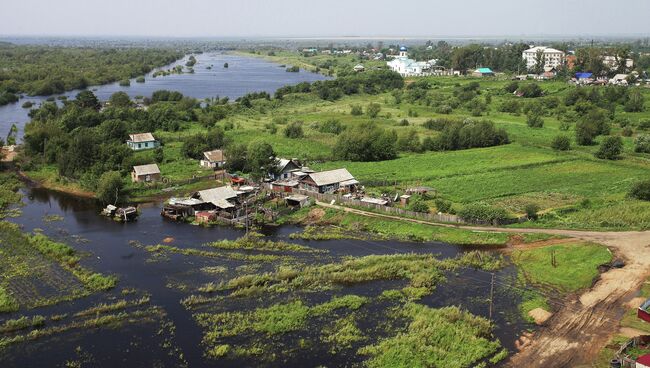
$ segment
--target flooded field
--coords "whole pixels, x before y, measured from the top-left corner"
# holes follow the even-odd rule
[[[227,227],[203,227],[169,222],[159,216],[159,203],[142,206],[139,221],[123,225],[100,216],[97,203],[41,189],[25,189],[21,216],[9,220],[28,232],[37,231],[74,248],[82,257],[80,267],[118,278],[117,287],[37,309],[23,304],[17,312],[0,314],[0,326],[23,316],[29,317],[1,334],[0,355],[4,367],[54,366],[106,366],[141,367],[143,362],[148,366],[224,366],[282,366],[286,367],[380,365],[388,359],[386,352],[407,339],[417,338],[409,324],[424,315],[442,332],[446,327],[468,332],[469,339],[448,341],[474,346],[488,358],[500,353],[503,347],[512,351],[520,333],[530,327],[519,314],[515,285],[516,271],[512,265],[497,269],[492,310],[493,328],[486,323],[490,313],[489,300],[492,276],[486,259],[476,260],[472,251],[450,244],[360,240],[305,241],[288,239],[290,234],[303,229],[292,226],[260,229],[265,236],[246,241],[232,241],[245,235],[244,231]],[[453,346],[447,354],[450,359],[467,356],[461,347]]]

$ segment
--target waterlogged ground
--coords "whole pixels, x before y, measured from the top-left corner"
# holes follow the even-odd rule
[[[488,259],[479,259],[457,246],[439,243],[410,243],[391,241],[349,240],[308,241],[290,239],[288,235],[302,229],[289,226],[261,231],[267,236],[248,243],[219,242],[224,239],[235,240],[245,234],[240,230],[224,227],[207,228],[169,222],[159,217],[159,205],[144,206],[139,221],[131,224],[119,224],[99,216],[95,203],[37,189],[26,191],[21,216],[10,220],[29,232],[39,229],[42,233],[72,246],[82,257],[81,266],[104,275],[115,275],[120,279],[114,289],[40,308],[21,307],[18,312],[0,314],[0,359],[5,367],[50,366],[114,366],[131,367],[152,366],[170,367],[237,366],[386,366],[400,361],[399,352],[415,356],[421,355],[428,339],[436,339],[443,356],[456,362],[450,366],[466,366],[467,361],[502,354],[502,347],[513,351],[516,338],[530,326],[520,318],[515,288],[516,270],[510,265],[497,270],[492,327],[487,322],[491,273],[474,267],[491,268]],[[411,351],[404,348],[414,341],[421,343]],[[448,331],[463,331],[459,340]]]

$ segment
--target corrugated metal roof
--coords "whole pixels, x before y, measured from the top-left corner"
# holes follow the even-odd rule
[[[130,139],[131,142],[136,143],[155,141],[155,139],[152,133],[138,133],[136,134],[131,134],[129,135]]]
[[[219,162],[224,161],[224,157],[223,152],[222,150],[214,150],[212,151],[203,152],[205,159],[211,162]]]
[[[200,199],[206,202],[209,202],[220,208],[230,208],[235,206],[231,204],[226,200],[232,199],[237,197],[237,192],[233,190],[231,186],[222,186],[224,187],[219,187],[201,191],[197,192]]]
[[[489,68],[478,68],[476,71],[480,73],[485,74],[493,73],[493,71]]]
[[[314,173],[307,175],[319,186],[331,185],[331,184],[344,182],[350,180],[354,180],[354,177],[349,173],[347,169],[343,168],[342,169],[338,169],[320,172]]]
[[[138,176],[147,175],[160,174],[160,170],[157,164],[147,164],[149,165],[144,165],[134,166],[133,169],[137,177]]]

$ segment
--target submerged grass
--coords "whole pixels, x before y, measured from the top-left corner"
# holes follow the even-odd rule
[[[461,310],[457,307],[448,307],[437,309],[414,303],[408,303],[398,313],[403,317],[411,321],[405,330],[392,337],[382,339],[376,344],[361,348],[358,352],[371,357],[364,363],[368,367],[405,367],[440,367],[459,368],[470,367],[485,358],[496,353],[500,347],[500,343],[491,336],[492,326],[490,321]]]

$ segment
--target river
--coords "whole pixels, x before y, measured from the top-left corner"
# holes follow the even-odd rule
[[[123,298],[119,291],[130,287],[151,295],[151,304],[158,306],[166,313],[165,319],[175,330],[174,346],[181,352],[191,367],[224,366],[241,367],[259,364],[245,359],[213,361],[204,357],[204,347],[201,343],[202,331],[179,300],[197,291],[172,286],[176,284],[200,284],[207,279],[197,271],[204,266],[222,265],[234,270],[243,263],[188,256],[174,255],[164,261],[152,261],[150,252],[133,246],[134,242],[148,245],[161,244],[165,238],[172,238],[173,246],[199,248],[202,244],[222,239],[233,239],[243,235],[243,230],[220,226],[208,228],[172,222],[160,217],[160,203],[143,204],[138,222],[126,224],[117,223],[98,214],[100,209],[95,201],[37,188],[26,188],[24,192],[22,215],[10,220],[29,232],[39,229],[52,238],[68,243],[85,255],[83,265],[101,273],[118,275],[120,284],[115,290],[52,306],[2,316],[0,320],[35,314],[46,315],[72,313],[99,303]],[[120,328],[106,328],[77,331],[10,346],[0,352],[2,367],[29,367],[62,366],[66,361],[79,359],[80,351],[92,358],[93,366],[141,367],[144,362],[156,362],[155,366],[176,367],[175,356],[162,347],[160,327],[136,324]],[[448,281],[440,284],[432,295],[424,297],[420,302],[433,307],[456,305],[487,318],[491,274],[482,271],[462,270],[447,277]],[[415,243],[411,242],[346,240],[312,241],[289,240],[325,250],[332,258],[410,252],[452,257],[466,250],[462,247],[441,243]],[[533,327],[522,321],[517,309],[518,296],[501,283],[514,279],[517,270],[510,266],[498,272],[494,304],[495,336],[513,352],[515,341],[523,330]],[[332,355],[326,350],[312,350],[303,353],[299,352],[267,366],[297,367],[323,365],[340,367],[363,358],[344,353]],[[345,287],[343,292],[361,295],[373,295],[389,282],[373,282]],[[269,239],[288,240],[288,234],[301,230],[293,225],[263,230]],[[365,323],[371,325],[382,322],[373,320],[371,310]],[[57,214],[58,221],[47,220]]]
[[[194,67],[194,73],[174,74],[153,78],[152,74],[157,70],[166,70],[172,68],[176,65],[184,65],[188,57],[167,66],[156,69],[145,76],[145,83],[136,83],[135,78],[131,80],[131,85],[127,87],[120,86],[118,82],[105,85],[89,87],[101,101],[106,101],[114,92],[123,91],[133,98],[137,96],[150,96],[155,91],[164,89],[178,91],[185,95],[199,99],[215,97],[227,97],[235,99],[251,92],[259,92],[264,91],[272,93],[281,86],[327,79],[329,77],[303,70],[297,73],[288,72],[281,65],[258,58],[221,53],[210,52],[196,55],[197,63]],[[21,137],[25,123],[29,121],[28,113],[30,109],[22,108],[23,102],[32,101],[36,106],[47,100],[48,96],[25,96],[17,102],[0,107],[0,137],[5,137],[13,123],[17,123]],[[72,100],[80,90],[74,90],[52,97],[66,96]],[[224,63],[228,63],[229,68],[224,68]]]

